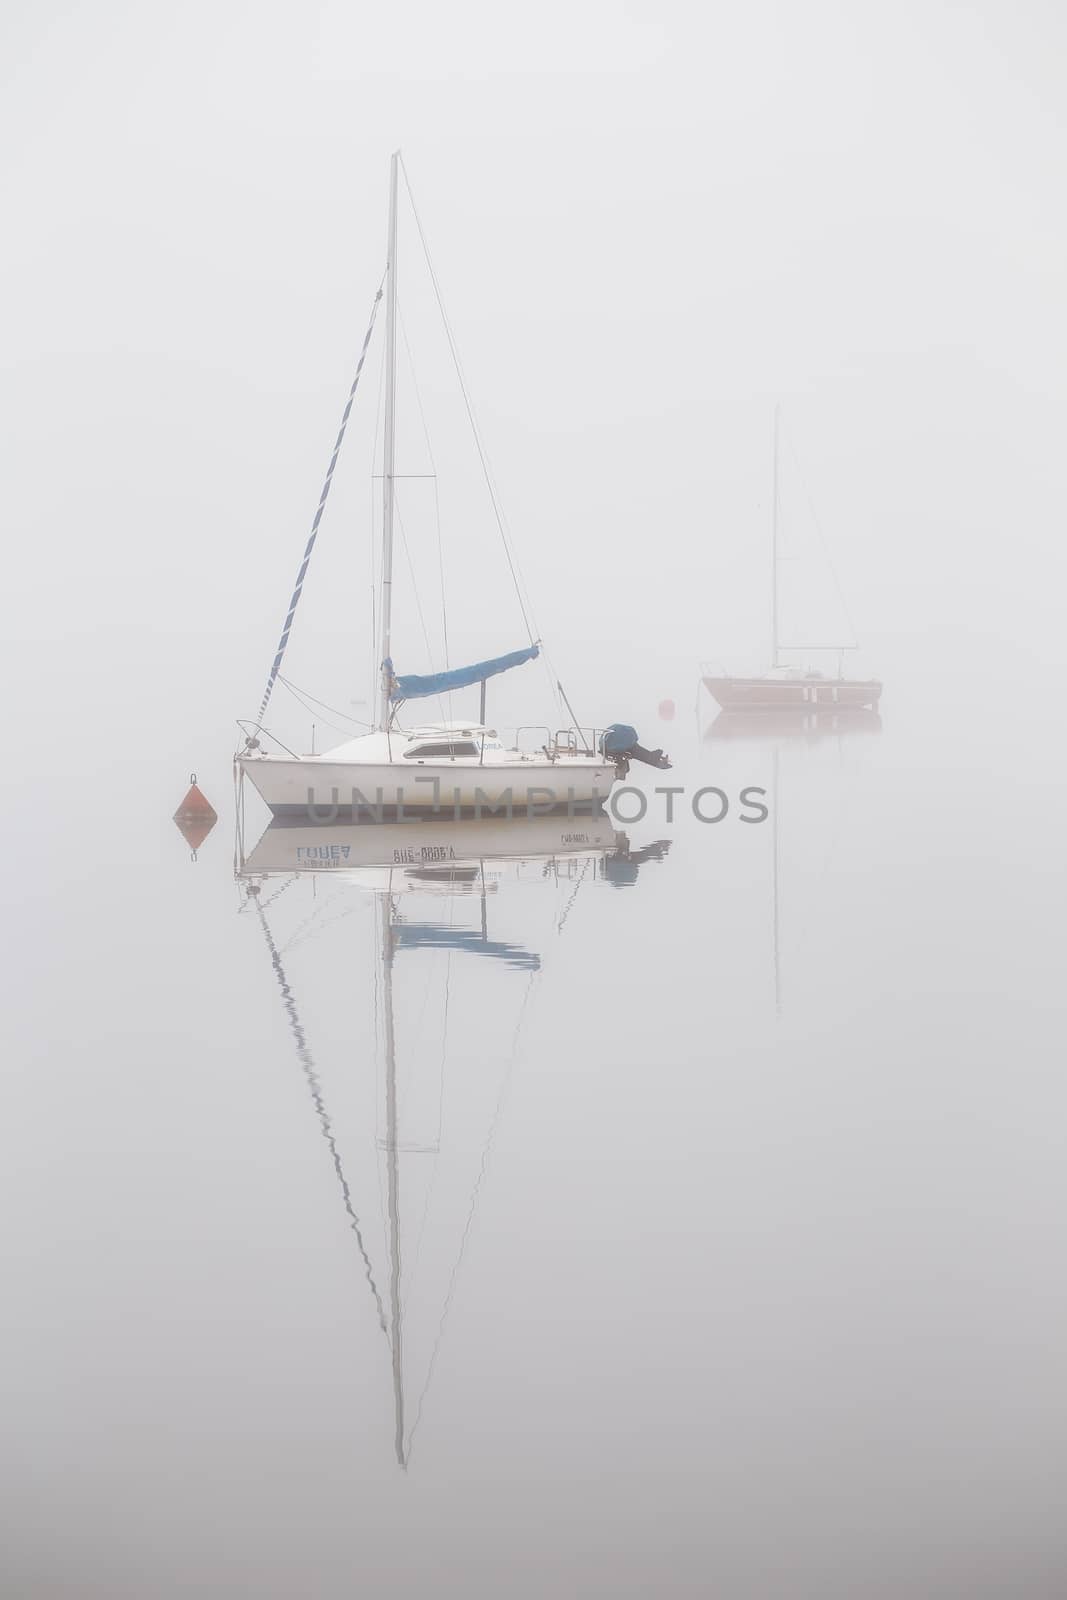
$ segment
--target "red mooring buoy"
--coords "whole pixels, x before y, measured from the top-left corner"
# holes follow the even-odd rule
[[[665,699],[660,702],[658,709],[660,718],[668,722],[674,719],[676,707],[673,699]]]
[[[218,820],[217,814],[198,786],[195,771],[190,776],[190,788],[173,816],[173,820],[192,850],[194,859],[197,851],[213,828]]]

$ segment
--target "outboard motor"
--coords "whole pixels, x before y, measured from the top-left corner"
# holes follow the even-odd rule
[[[630,761],[635,760],[662,770],[670,769],[672,763],[660,748],[651,752],[640,745],[636,728],[629,725],[612,723],[600,736],[599,745],[601,754],[614,762],[617,776],[623,779],[628,774]]]

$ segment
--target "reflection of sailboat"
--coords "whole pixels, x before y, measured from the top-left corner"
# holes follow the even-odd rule
[[[378,1325],[388,1340],[392,1381],[393,1445],[397,1463],[406,1469],[441,1341],[518,1050],[518,1034],[541,963],[540,952],[490,930],[489,899],[499,891],[502,870],[531,873],[517,881],[556,885],[567,893],[566,907],[554,926],[559,934],[591,866],[615,857],[625,860],[632,879],[642,862],[663,859],[666,841],[634,851],[624,835],[598,829],[597,840],[568,846],[548,832],[538,823],[515,822],[473,832],[451,823],[445,830],[466,840],[464,860],[432,861],[420,856],[427,830],[417,826],[296,829],[272,825],[246,858],[239,844],[237,876],[262,927],[301,1065],[342,1194],[348,1224],[356,1238]],[[398,1022],[406,1019],[394,996],[394,981],[409,952],[426,952],[487,958],[481,970],[525,974],[525,984],[518,983],[519,1013],[462,1222],[458,1247],[445,1278],[437,1329],[414,1407],[408,1405],[409,1344],[405,1329],[410,1292],[405,1293],[405,1253],[402,1247],[402,1201],[412,1173],[403,1160],[438,1154],[439,1145],[405,1138],[405,1098],[398,1080]],[[380,1003],[381,1045],[384,1062],[384,1131],[378,1145],[384,1164],[387,1271],[376,1276],[366,1227],[349,1179],[284,961],[286,946],[275,938],[267,914],[274,897],[303,882],[307,891],[323,876],[343,892],[368,887],[377,898],[375,988]],[[480,921],[457,926],[439,913],[442,894],[473,900]],[[295,838],[324,831],[331,835],[315,865]],[[416,860],[387,864],[397,833],[410,836]],[[435,914],[425,918],[402,911],[426,892],[435,897]],[[496,854],[476,855],[478,831]],[[485,1027],[486,1005],[477,1012],[478,1033]]]
[[[823,739],[865,734],[879,734],[882,730],[882,720],[879,712],[870,707],[810,707],[794,709],[771,708],[763,711],[721,710],[703,736],[708,740],[744,740],[793,739],[813,743]]]
[[[801,643],[782,644],[779,627],[779,478],[780,430],[779,411],[776,407],[774,426],[774,459],[772,509],[772,645],[771,666],[767,673],[752,678],[704,673],[703,684],[723,709],[768,712],[789,708],[803,711],[812,708],[875,708],[883,687],[879,680],[845,677],[841,671],[836,678],[780,659],[785,651],[837,652],[841,662],[844,652],[854,649],[856,644]]]

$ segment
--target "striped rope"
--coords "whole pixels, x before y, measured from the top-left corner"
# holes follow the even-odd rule
[[[358,388],[384,287],[384,278],[376,294],[369,324],[331,458],[281,634],[276,654],[268,677],[257,720],[262,723],[286,650],[292,625],[333,478],[355,396]]]

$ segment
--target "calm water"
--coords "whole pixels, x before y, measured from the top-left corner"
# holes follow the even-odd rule
[[[767,823],[700,825],[685,806],[546,851],[542,833],[468,870],[436,855],[387,867],[360,830],[317,872],[288,870],[302,841],[272,836],[236,879],[227,767],[201,779],[223,816],[194,863],[168,817],[185,785],[161,752],[118,755],[72,816],[44,778],[20,791],[10,842],[10,1043],[4,1062],[4,1593],[16,1597],[550,1596],[1051,1596],[1065,1586],[1067,1096],[1056,1038],[1062,981],[1062,776],[1033,729],[974,705],[946,726],[888,703],[884,728],[812,733],[678,722],[655,735],[674,749],[678,783],[769,790]]]

